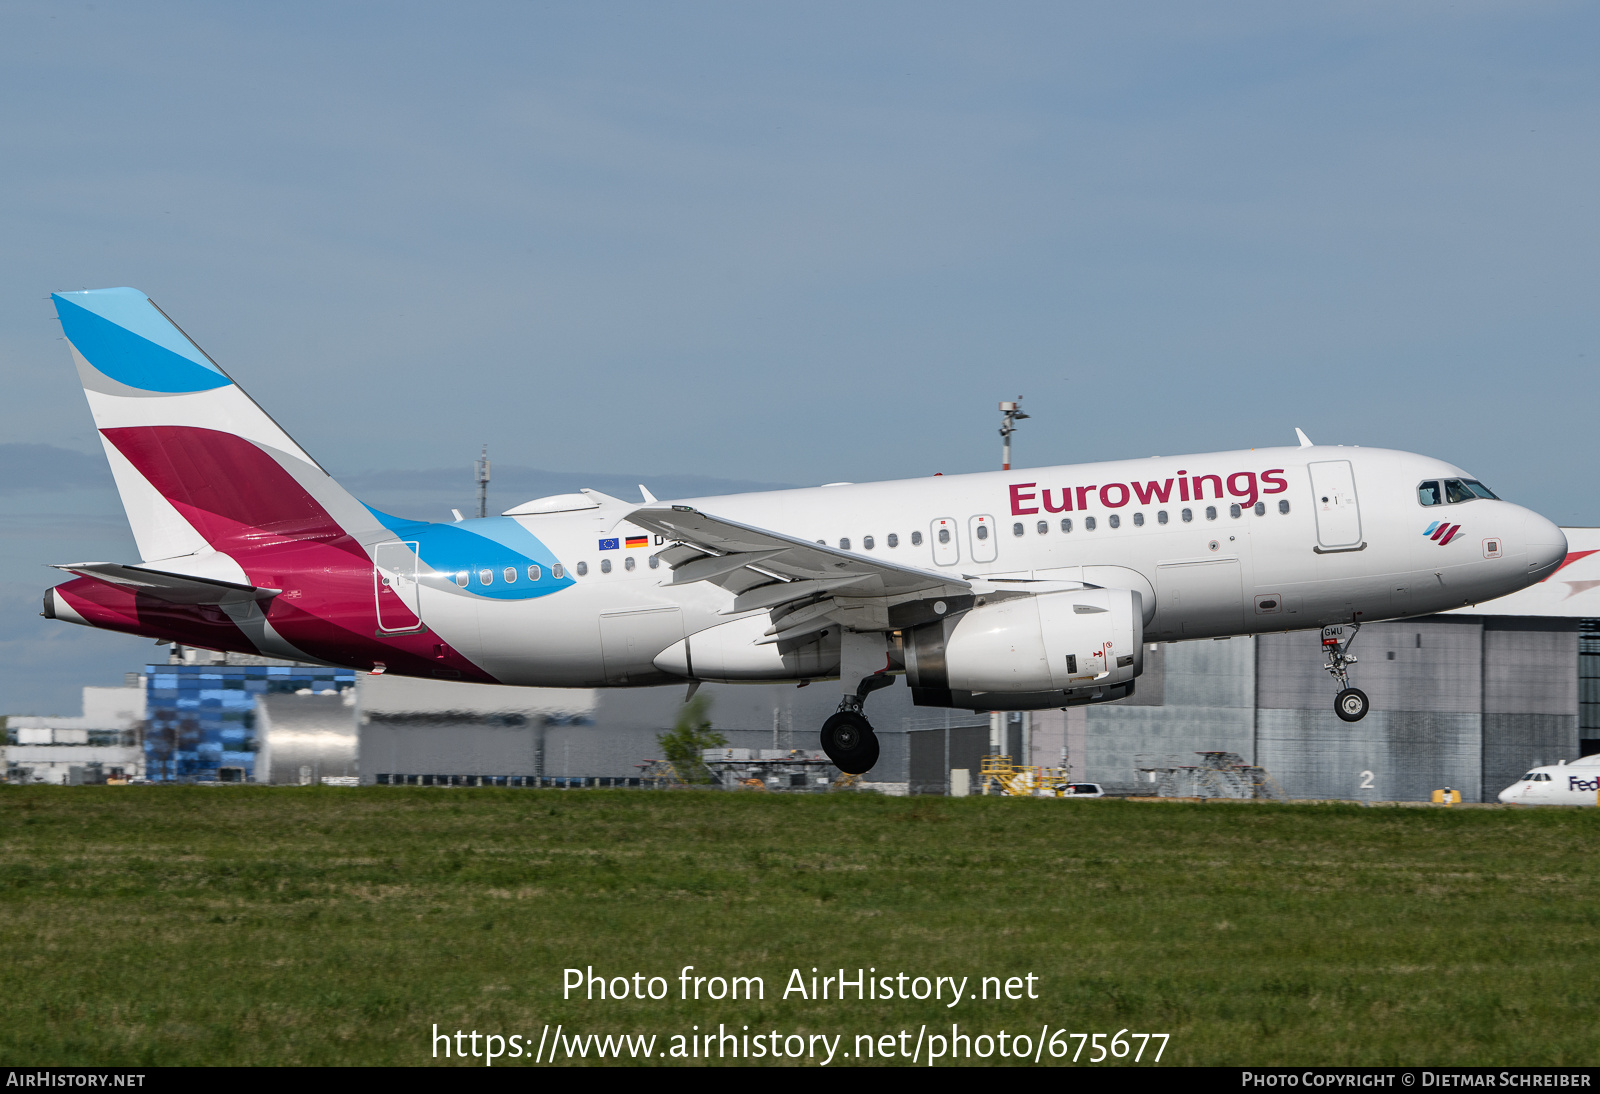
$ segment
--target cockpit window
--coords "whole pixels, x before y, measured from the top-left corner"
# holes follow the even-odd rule
[[[1442,503],[1442,494],[1439,482],[1430,480],[1419,485],[1418,494],[1420,504],[1424,506],[1434,506]]]
[[[1530,772],[1522,776],[1522,781],[1538,781],[1539,773],[1535,772]]]
[[[1480,482],[1473,480],[1445,480],[1444,485],[1446,498],[1449,503],[1459,503],[1479,499],[1498,500],[1494,494]]]

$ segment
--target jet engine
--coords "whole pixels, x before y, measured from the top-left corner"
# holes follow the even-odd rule
[[[1091,588],[1038,594],[988,594],[967,611],[904,631],[902,652],[907,676],[916,704],[992,710],[1040,709],[1114,700],[1133,694],[1134,680],[1142,671],[1143,604],[1140,593],[1124,589]]]

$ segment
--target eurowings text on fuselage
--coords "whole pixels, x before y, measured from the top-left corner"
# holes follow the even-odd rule
[[[857,719],[868,692],[903,672],[920,702],[985,709],[1040,708],[1119,698],[1133,690],[1145,642],[1262,633],[1426,614],[1495,598],[1543,579],[1565,558],[1565,536],[1547,519],[1495,497],[1461,469],[1423,456],[1381,449],[1298,446],[633,504],[592,491],[529,502],[498,517],[445,524],[399,519],[364,506],[345,491],[141,292],[112,288],[55,295],[60,318],[142,556],[139,564],[63,564],[78,576],[46,593],[44,614],[72,622],[206,647],[427,677],[554,687],[642,686],[672,682],[840,679],[843,713]]]

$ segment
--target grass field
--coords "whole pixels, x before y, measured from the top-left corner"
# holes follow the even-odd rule
[[[0,787],[4,961],[0,963],[0,1060],[7,1064],[432,1064],[431,1027],[538,1037],[546,1022],[576,1032],[674,1035],[709,1026],[805,1034],[880,1034],[960,1023],[963,1032],[1168,1032],[1163,1064],[1593,1063],[1600,1055],[1594,970],[1600,950],[1599,810],[1368,809],[1328,805],[1180,804],[613,791]],[[792,968],[936,976],[1036,976],[1037,1000],[938,1002],[781,998]],[[591,966],[609,976],[660,975],[672,985],[666,1001],[562,1000],[562,969]],[[708,975],[764,976],[765,1001],[678,1001],[680,966]]]

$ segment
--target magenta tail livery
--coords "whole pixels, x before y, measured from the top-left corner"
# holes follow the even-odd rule
[[[879,749],[862,709],[871,692],[904,674],[918,704],[976,709],[1040,709],[1124,698],[1135,689],[1145,642],[1323,628],[1341,718],[1362,718],[1367,698],[1346,679],[1351,638],[1364,622],[1454,609],[1516,591],[1546,577],[1567,554],[1562,531],[1536,513],[1500,500],[1462,469],[1406,452],[1312,445],[1056,467],[636,504],[591,491],[530,501],[494,518],[439,524],[393,518],[353,499],[143,293],[127,288],[55,294],[58,313],[141,554],[141,562],[63,564],[77,576],[45,594],[47,617],[204,647],[418,676],[544,687],[642,686],[684,681],[841,680],[840,710],[823,725],[823,746],[843,771],[869,770]]]

